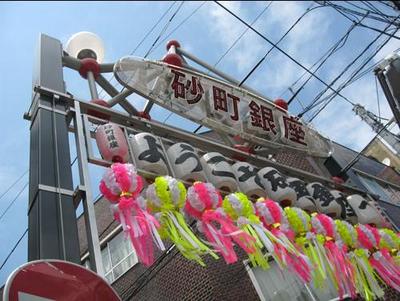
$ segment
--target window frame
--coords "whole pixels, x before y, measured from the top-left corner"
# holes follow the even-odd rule
[[[268,301],[265,297],[263,293],[259,282],[253,270],[253,268],[249,263],[249,259],[246,259],[242,261],[244,267],[247,271],[250,279],[255,290],[256,290],[257,294],[261,301]],[[306,289],[312,301],[319,301],[315,295],[310,288],[308,284],[303,284]],[[330,299],[326,301],[338,301],[340,300],[339,296]],[[348,300],[345,298],[349,298],[351,297],[347,294],[343,295],[343,300]],[[274,261],[272,257],[273,256],[268,255],[269,259],[268,260],[269,262]],[[289,272],[287,269],[282,272]]]
[[[129,253],[113,265],[110,248],[110,243],[119,235],[123,235],[122,227],[121,229],[120,227],[119,231],[117,231],[107,240],[102,243],[101,253],[106,252],[106,257],[109,262],[111,268],[107,273],[105,269],[105,264],[102,259],[102,263],[104,268],[104,277],[106,281],[110,284],[114,283],[116,281],[120,278],[133,267],[139,263],[137,256],[133,247],[133,245]],[[131,266],[117,277],[115,277],[114,269],[116,268],[131,256],[133,253],[135,257],[135,259],[133,265]],[[91,258],[87,257],[83,264],[88,268],[90,269],[90,259]],[[110,282],[107,277],[108,276],[111,275],[112,280]],[[129,244],[131,245],[130,241]],[[103,259],[103,255],[102,258]]]

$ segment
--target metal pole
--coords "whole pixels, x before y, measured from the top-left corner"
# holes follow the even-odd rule
[[[396,103],[388,85],[386,81],[386,79],[383,73],[383,70],[377,69],[376,71],[375,69],[375,74],[377,77],[380,83],[387,100],[395,117],[397,123],[400,128],[400,113],[396,105]]]
[[[89,86],[89,88],[92,100],[98,99],[99,98],[96,85],[95,78],[93,72],[89,71],[87,73],[87,78]]]
[[[257,95],[261,95],[260,93],[254,90],[253,89],[246,85],[240,85],[240,82],[234,78],[225,73],[221,71],[220,71],[207,63],[194,56],[181,48],[176,48],[177,53],[191,60],[217,75],[231,83],[238,86],[243,88]],[[262,97],[266,98],[265,96]]]
[[[132,90],[124,89],[124,90],[112,98],[113,99],[108,100],[108,104],[112,107],[117,104],[124,100],[125,98],[134,93],[134,90]]]
[[[68,55],[69,54],[64,51],[63,52],[63,56],[62,61],[63,59],[63,65],[74,70],[79,71],[80,67],[81,67],[81,63],[79,59],[73,57]],[[114,64],[115,63],[101,63],[100,65],[99,63],[100,69],[100,73],[109,73],[113,72]]]
[[[116,97],[119,93],[117,89],[112,85],[111,85],[105,77],[100,74],[97,78],[96,81],[111,97]],[[119,101],[120,106],[125,109],[125,111],[132,115],[138,115],[138,112],[135,107],[131,104],[129,102],[127,99],[123,99]]]
[[[74,100],[75,117],[74,122],[75,122],[77,153],[79,165],[80,181],[81,186],[85,191],[83,200],[85,221],[88,246],[90,257],[91,269],[100,275],[104,275],[101,253],[98,230],[97,228],[95,212],[93,202],[93,196],[90,183],[89,169],[88,165],[86,145],[84,130],[79,101]]]
[[[35,92],[32,102],[31,112],[35,112],[31,117],[30,140],[30,165],[28,221],[28,260],[45,259],[60,259],[80,263],[79,244],[75,210],[73,202],[73,187],[69,147],[67,113],[68,102],[57,95],[49,96]],[[62,64],[62,45],[59,41],[46,35],[40,35],[38,53],[33,81],[34,86],[46,87],[61,93],[65,93]]]

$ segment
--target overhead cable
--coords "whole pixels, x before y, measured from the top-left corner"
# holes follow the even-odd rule
[[[241,39],[247,32],[249,29],[249,27],[246,27],[246,28],[239,36],[231,45],[220,57],[217,61],[213,66],[214,67],[216,67],[229,52]],[[268,9],[272,4],[274,2],[270,1],[268,5],[261,11],[251,23],[251,26],[253,26],[257,21]],[[204,126],[200,125],[199,125],[194,131],[193,133],[196,133]],[[164,121],[165,124],[165,122],[172,114],[172,112],[171,112]]]
[[[174,33],[184,24],[202,7],[204,6],[204,4],[208,1],[204,1],[198,6],[184,19],[172,30],[157,44],[156,44],[150,52],[150,54],[152,53],[158,48],[165,43],[170,36]]]
[[[220,57],[214,65],[214,67],[216,67],[230,51],[242,38],[247,32],[249,29],[249,27],[246,27],[246,28],[237,38],[231,45]],[[269,8],[272,5],[273,1],[270,1],[266,7],[261,11],[251,23],[251,26],[255,26],[254,25],[258,20]]]
[[[146,53],[144,57],[145,59],[150,53],[150,52],[158,41],[166,31],[171,23],[182,7],[184,3],[184,1],[181,1],[180,5],[178,7],[167,22],[155,40],[152,44],[148,51]]]
[[[272,51],[272,50],[276,48],[279,43],[288,35],[305,16],[307,14],[313,10],[322,6],[316,6],[318,7],[311,8],[311,4],[306,10],[290,27],[275,44],[272,44],[272,46],[267,52],[255,65],[248,73],[239,84],[239,87],[243,85],[244,83],[254,72],[263,62]],[[248,28],[252,28],[252,27],[251,23],[248,27]]]
[[[4,267],[8,260],[11,256],[22,240],[27,233],[28,231],[28,227],[20,237],[16,243],[6,257],[0,266],[0,271],[1,271],[3,267]]]
[[[335,92],[337,92],[336,90],[329,85],[322,79],[311,71],[301,63],[299,62],[295,59],[289,54],[274,43],[264,35],[252,27],[249,24],[234,13],[223,5],[217,1],[213,1],[241,22],[247,26],[258,35],[261,37],[270,44],[275,46],[276,49],[283,54],[293,62],[301,68],[306,71],[331,90]],[[348,102],[352,104],[354,104],[353,102],[346,97],[339,93],[336,94]]]
[[[382,33],[381,33],[375,37],[369,44],[365,46],[363,50],[349,63],[347,65],[335,78],[331,81],[330,86],[333,86],[356,62],[357,61],[363,56],[382,35]],[[297,117],[301,117],[307,112],[317,105],[318,105],[318,101],[328,90],[328,88],[324,88],[321,92],[316,95],[316,96],[306,108],[306,109],[301,112]],[[391,26],[389,25],[384,29],[386,30]],[[334,95],[335,94],[340,91],[334,91]]]
[[[130,53],[130,55],[133,55],[137,50],[144,42],[148,37],[154,30],[165,17],[170,11],[177,1],[174,1],[160,17],[157,21],[147,32],[143,37],[142,39]],[[104,91],[104,89],[101,89],[100,93],[99,91],[99,98],[103,97],[101,96]],[[114,74],[113,74],[109,81],[111,81],[115,78]]]
[[[362,16],[360,17],[367,15],[365,14],[367,13],[358,11],[336,4],[335,4],[330,1],[315,1],[318,3],[325,6],[330,6],[350,15],[355,16]],[[392,20],[385,19],[369,13],[367,17],[367,18],[385,23],[387,24],[392,22],[397,18],[393,16],[389,16],[385,15],[387,17],[391,19]],[[392,23],[396,26],[400,25],[398,22],[396,22]]]
[[[328,59],[345,45],[350,34],[354,29],[357,25],[357,23],[353,23],[355,24],[350,25],[349,29],[346,32],[328,51],[328,52],[323,55],[319,60],[310,67],[312,70],[318,61],[320,63],[314,71],[314,73],[318,71],[327,61]],[[302,90],[305,86],[312,78],[311,74],[297,90],[296,90],[288,101],[288,106]],[[299,78],[301,78],[308,73],[303,73],[303,75]],[[291,86],[292,88],[298,81],[298,80]]]
[[[28,173],[29,169],[27,170],[14,182],[0,195],[0,199],[10,191],[24,176]]]
[[[0,222],[1,220],[9,210],[16,201],[18,198],[22,193],[28,185],[28,184],[27,182],[17,194],[15,197],[10,203],[0,216]]]
[[[364,61],[364,63],[353,72],[345,83],[339,86],[338,91],[342,91],[345,87],[347,87],[352,80],[368,63],[374,56],[378,54],[381,49],[389,42],[390,38],[390,37],[385,40],[369,58]],[[322,107],[311,117],[309,121],[311,122],[316,116],[320,114],[325,107],[334,99],[336,95],[334,94],[330,96],[330,97]],[[395,32],[399,31],[398,30],[397,28]]]

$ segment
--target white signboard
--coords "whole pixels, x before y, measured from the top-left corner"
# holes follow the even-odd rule
[[[132,57],[124,57],[115,64],[114,71],[115,76],[122,85],[161,106],[208,128],[224,132],[231,135],[240,135],[243,139],[259,145],[270,147],[281,148],[284,144],[286,148],[308,152],[312,155],[326,157],[331,154],[331,144],[329,140],[323,137],[314,130],[284,110],[276,106],[270,101],[245,90],[227,83],[184,68],[172,67],[165,64]]]

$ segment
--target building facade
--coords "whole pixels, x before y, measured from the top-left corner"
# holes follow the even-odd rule
[[[139,264],[130,243],[124,240],[122,229],[114,220],[109,207],[109,203],[101,197],[95,204],[96,217],[99,229],[103,261],[106,277],[123,300],[275,300],[334,300],[338,297],[332,286],[328,284],[324,290],[317,289],[311,286],[305,286],[289,273],[282,273],[272,260],[270,262],[271,268],[266,271],[259,268],[252,268],[248,263],[245,255],[237,248],[241,259],[234,264],[228,265],[221,259],[215,260],[210,257],[205,259],[207,266],[203,267],[186,259],[173,247],[163,254],[159,253],[155,264],[147,269]],[[347,174],[346,183],[361,191],[369,192],[375,198],[369,202],[380,211],[386,226],[400,227],[400,186],[400,175],[380,162],[362,155],[359,160]],[[328,179],[352,160],[357,153],[339,144],[334,144],[334,155],[326,160],[290,153],[280,152],[272,156],[271,161],[324,177]],[[78,223],[82,261],[88,266],[87,248],[84,219],[80,216]],[[400,295],[389,287],[386,291],[385,300],[399,300]],[[215,138],[212,133],[207,133],[208,139]]]

